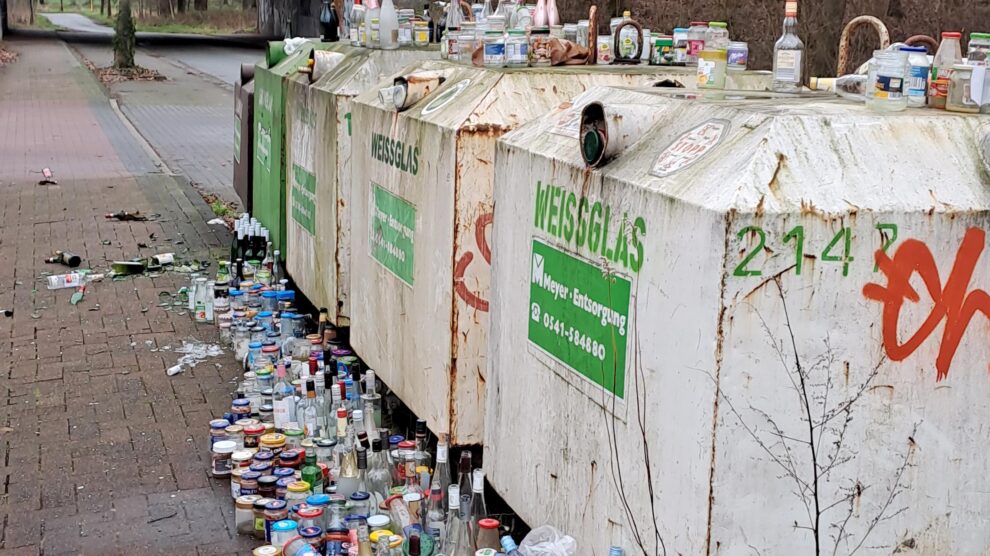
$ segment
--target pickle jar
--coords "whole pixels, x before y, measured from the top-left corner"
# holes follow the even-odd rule
[[[245,535],[254,535],[254,514],[253,510],[255,502],[260,499],[260,496],[254,495],[241,495],[235,501],[235,526],[238,534]]]

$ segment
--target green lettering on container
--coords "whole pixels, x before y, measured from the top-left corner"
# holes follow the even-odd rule
[[[620,398],[624,398],[624,380],[627,350],[631,282],[626,276],[615,274],[604,275],[602,268],[567,252],[556,249],[538,239],[534,239],[532,246],[528,338],[531,343],[568,368]]]
[[[416,219],[416,206],[372,182],[371,187],[370,212],[370,238],[371,254],[374,259],[408,285],[413,285],[414,238]]]

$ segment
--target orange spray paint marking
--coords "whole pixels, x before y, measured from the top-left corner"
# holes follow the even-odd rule
[[[471,251],[466,251],[456,262],[454,270],[454,288],[456,293],[468,305],[480,311],[489,312],[489,302],[473,292],[469,291],[464,282],[464,276],[467,268],[475,257]],[[491,261],[491,250],[485,235],[485,229],[493,223],[493,213],[485,213],[478,217],[475,223],[475,239],[477,247],[485,261],[490,265]]]
[[[934,258],[928,246],[916,239],[906,240],[897,250],[893,258],[888,257],[881,249],[874,254],[879,268],[887,278],[887,286],[871,283],[864,285],[863,293],[866,298],[883,303],[882,325],[883,344],[887,355],[894,361],[906,360],[929,337],[941,321],[945,320],[944,330],[936,362],[937,381],[946,378],[955,354],[972,319],[978,311],[990,319],[990,294],[983,290],[967,291],[974,271],[985,246],[985,231],[971,227],[966,232],[957,254],[953,267],[943,288]],[[902,345],[898,338],[899,315],[906,299],[916,303],[921,299],[909,282],[915,272],[922,279],[934,304],[931,312],[915,333]]]

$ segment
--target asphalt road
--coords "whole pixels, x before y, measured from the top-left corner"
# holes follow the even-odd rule
[[[47,18],[51,23],[66,30],[106,35],[110,35],[114,32],[112,28],[94,22],[85,16],[73,13],[41,13],[40,15]]]

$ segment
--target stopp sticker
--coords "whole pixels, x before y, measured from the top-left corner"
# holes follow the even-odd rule
[[[728,120],[712,119],[684,133],[667,146],[660,154],[650,170],[651,175],[663,178],[671,175],[693,164],[716,147],[720,142],[730,127]]]

